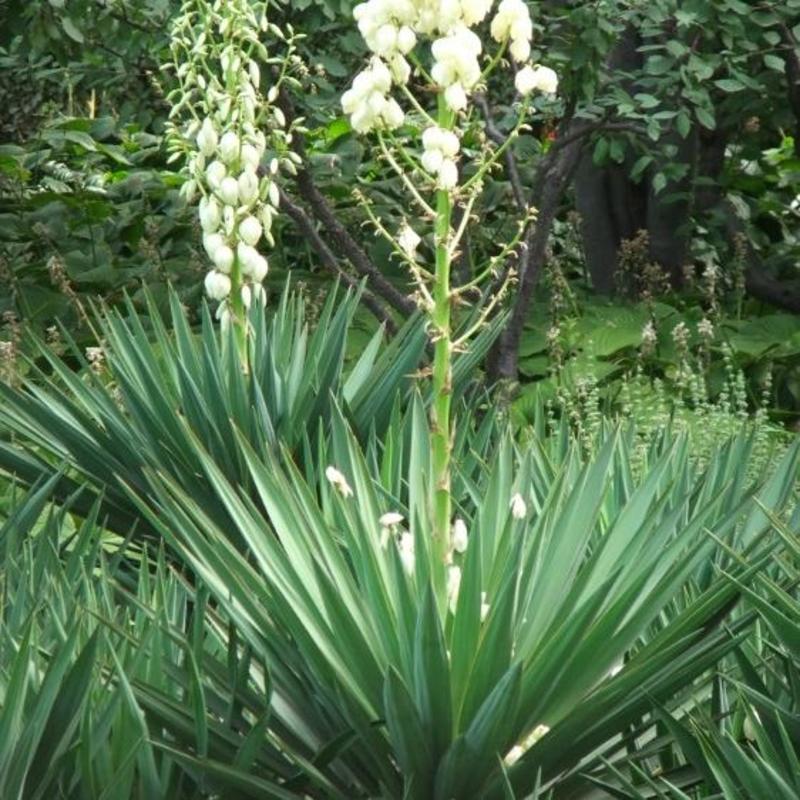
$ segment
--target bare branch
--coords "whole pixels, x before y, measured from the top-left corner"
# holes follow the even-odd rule
[[[301,232],[307,239],[310,245],[320,258],[321,265],[351,288],[358,290],[358,281],[343,268],[320,234],[311,218],[305,210],[291,199],[282,189],[280,195],[281,208],[291,217]],[[397,326],[383,306],[371,292],[364,290],[361,298],[365,305],[381,323],[385,325],[387,331],[392,335],[396,332]]]
[[[511,186],[517,208],[522,211],[526,208],[525,195],[522,182],[512,148],[506,148],[504,155],[506,169]],[[499,130],[494,121],[492,113],[485,95],[475,93],[473,100],[483,114],[486,126],[486,131],[490,139],[498,145],[502,146],[508,137]]]

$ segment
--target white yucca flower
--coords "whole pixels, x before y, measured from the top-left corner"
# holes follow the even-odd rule
[[[520,493],[515,493],[511,499],[510,503],[511,513],[513,518],[519,520],[524,519],[527,514],[527,507],[525,502]]]
[[[345,498],[347,498],[353,495],[353,491],[343,474],[334,466],[327,466],[325,473],[326,478],[337,491]]]
[[[451,534],[451,548],[457,553],[462,554],[467,551],[468,543],[468,531],[466,525],[462,519],[458,518],[453,523]]]
[[[447,576],[447,594],[450,611],[455,614],[457,606],[462,574],[460,567],[453,565],[448,567]]]
[[[398,550],[403,568],[408,575],[413,575],[415,568],[415,549],[414,536],[409,532],[403,532],[398,543]]]

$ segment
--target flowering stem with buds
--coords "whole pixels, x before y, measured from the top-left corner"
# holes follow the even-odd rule
[[[452,314],[455,303],[485,277],[494,273],[495,260],[467,287],[451,287],[451,267],[469,223],[473,207],[483,188],[483,181],[518,136],[532,108],[527,98],[535,91],[554,96],[558,80],[551,69],[530,63],[533,25],[526,0],[491,0],[455,0],[449,3],[414,3],[403,0],[366,0],[355,7],[354,17],[372,55],[367,66],[356,75],[341,101],[354,132],[375,134],[383,160],[399,178],[419,214],[417,225],[433,225],[434,267],[426,270],[418,261],[417,249],[424,240],[405,218],[394,239],[360,194],[377,232],[388,239],[394,251],[408,263],[419,303],[428,317],[433,353],[430,418],[431,440],[430,551],[434,558],[433,580],[442,612],[457,594],[461,568],[453,562],[454,542],[451,495],[453,419],[452,404],[453,355],[480,328],[501,301],[502,291],[490,298],[469,329],[454,339]],[[478,128],[469,111],[470,95],[481,88],[492,69],[500,65],[507,50],[517,69],[513,83],[521,99],[519,118],[508,140],[493,150],[487,146],[477,159],[474,174],[459,186],[459,163],[465,130]],[[474,29],[491,14],[490,37],[499,47],[482,72],[481,65],[484,43]],[[415,533],[399,544],[400,555],[413,574]],[[432,92],[414,93],[419,80],[436,90],[436,110],[429,113],[425,105]],[[417,141],[406,125],[407,118],[422,133]],[[456,207],[463,217],[454,227],[453,217]],[[411,151],[405,148],[409,140],[415,145]],[[418,47],[428,39],[430,47]],[[416,80],[411,81],[413,64]]]
[[[434,230],[435,244],[435,276],[433,290],[434,305],[431,316],[435,337],[434,357],[432,375],[433,402],[431,414],[434,491],[434,549],[444,560],[448,551],[451,511],[451,407],[452,373],[451,310],[450,275],[452,258],[450,247],[452,202],[450,191],[439,189],[436,194],[436,217]],[[440,94],[438,112],[438,127],[447,130],[452,129],[454,116]]]

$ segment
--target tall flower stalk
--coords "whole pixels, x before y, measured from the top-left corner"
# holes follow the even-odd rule
[[[186,0],[173,26],[171,40],[174,69],[179,85],[168,97],[172,104],[170,132],[171,159],[186,158],[187,180],[181,190],[188,202],[200,194],[199,213],[204,248],[211,263],[203,285],[209,298],[218,303],[216,314],[224,329],[233,324],[241,363],[247,369],[247,312],[250,304],[264,297],[263,281],[268,271],[268,260],[257,250],[260,244],[274,245],[271,228],[279,203],[278,181],[282,171],[294,172],[298,157],[289,148],[292,134],[280,109],[273,105],[283,83],[292,80],[287,71],[293,59],[293,41],[267,20],[267,3],[244,0]],[[283,52],[279,57],[271,55],[262,39],[267,34],[281,43]]]
[[[453,309],[461,296],[479,289],[495,276],[497,266],[516,250],[533,210],[521,220],[516,233],[466,285],[452,286],[451,267],[471,219],[473,208],[483,189],[483,179],[519,133],[530,113],[532,92],[556,93],[557,77],[549,68],[529,63],[533,26],[528,7],[523,0],[501,0],[494,9],[492,0],[369,0],[355,7],[354,15],[372,57],[342,98],[342,106],[356,132],[375,135],[384,161],[397,173],[415,205],[421,223],[432,236],[432,270],[417,251],[425,238],[406,221],[398,232],[390,232],[359,193],[370,219],[410,270],[419,304],[427,315],[433,344],[431,424],[433,484],[431,507],[433,549],[439,565],[437,585],[444,588],[445,567],[451,560],[452,499],[451,492],[453,419],[451,405],[453,352],[464,347],[502,300],[503,290],[487,299],[476,321],[455,335]],[[509,66],[505,54],[509,53],[519,100],[517,121],[504,145],[491,146],[470,108],[470,94],[483,89],[493,71]],[[458,165],[462,142],[468,133],[483,146],[473,165]],[[476,29],[491,15],[490,31],[493,53],[487,53]],[[435,90],[435,108],[428,108],[431,85]],[[454,209],[461,208],[460,223],[454,224]]]

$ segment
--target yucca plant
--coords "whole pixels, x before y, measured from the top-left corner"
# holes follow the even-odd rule
[[[96,511],[81,521],[67,507],[55,508],[49,504],[53,480],[25,493],[11,490],[0,533],[0,797],[16,800],[139,798],[149,800],[207,797],[202,780],[188,773],[162,749],[153,746],[143,709],[191,709],[189,737],[175,721],[178,714],[166,715],[173,743],[191,739],[202,751],[240,766],[247,765],[247,747],[237,753],[238,694],[245,693],[248,709],[268,709],[268,693],[251,682],[242,685],[235,678],[249,658],[240,656],[235,638],[229,641],[226,628],[179,573],[167,566],[163,551],[152,557],[99,526]],[[262,743],[251,758],[289,776],[298,770],[289,759]],[[205,685],[200,704],[198,687],[201,675]]]
[[[773,529],[786,545],[781,556],[747,585],[740,584],[747,605],[757,612],[759,624],[753,636],[736,649],[709,683],[710,694],[681,717],[661,711],[664,736],[650,744],[649,753],[612,767],[613,779],[596,781],[614,796],[634,800],[648,798],[746,800],[763,797],[787,800],[800,796],[800,665],[800,604],[797,599],[797,565],[800,558],[800,507],[796,509],[788,521],[772,516]]]
[[[601,754],[624,750],[629,726],[653,727],[653,703],[678,704],[688,699],[693,683],[747,636],[751,615],[730,615],[741,590],[721,569],[745,585],[778,546],[761,508],[737,483],[746,441],[719,452],[705,472],[694,475],[683,440],[664,444],[637,485],[632,478],[626,437],[608,433],[594,461],[583,464],[575,448],[555,448],[558,459],[536,444],[520,448],[504,436],[477,458],[462,457],[466,468],[452,484],[460,518],[448,546],[448,592],[442,602],[433,582],[435,552],[430,541],[431,443],[422,402],[416,402],[396,430],[364,452],[341,414],[333,419],[330,439],[320,438],[314,468],[302,473],[289,452],[259,451],[241,434],[235,441],[255,489],[255,499],[230,482],[199,440],[193,437],[192,456],[223,504],[247,550],[241,553],[201,505],[168,475],[149,475],[159,510],[138,499],[142,512],[191,567],[253,654],[269,671],[271,710],[261,735],[279,740],[307,766],[302,791],[262,766],[238,770],[197,750],[178,749],[174,756],[211,780],[255,797],[439,798],[571,796],[586,784],[579,776]],[[797,473],[799,448],[793,447],[759,494],[776,509],[788,502]],[[745,565],[719,544],[739,544],[750,560]]]
[[[424,363],[426,338],[422,319],[411,320],[388,344],[380,329],[352,366],[345,363],[348,335],[358,303],[358,293],[331,291],[312,333],[307,323],[304,302],[287,284],[276,309],[267,315],[259,304],[250,313],[251,370],[244,375],[230,335],[220,335],[207,313],[199,333],[192,330],[175,294],[172,298],[169,330],[152,304],[146,317],[133,311],[100,313],[96,318],[102,350],[93,353],[93,366],[77,348],[59,357],[42,342],[21,389],[0,383],[0,468],[27,485],[64,469],[55,493],[62,500],[84,487],[76,502],[85,514],[99,496],[107,525],[122,534],[143,522],[120,487],[121,480],[147,494],[146,468],[168,472],[223,524],[225,514],[193,461],[190,434],[200,438],[227,478],[245,487],[250,484],[249,473],[233,438],[238,430],[262,453],[280,443],[300,453],[306,440],[329,423],[333,401],[339,402],[360,437],[386,429],[394,404],[410,393],[413,375]],[[456,361],[454,397],[465,391],[495,332],[487,329],[473,349]]]

